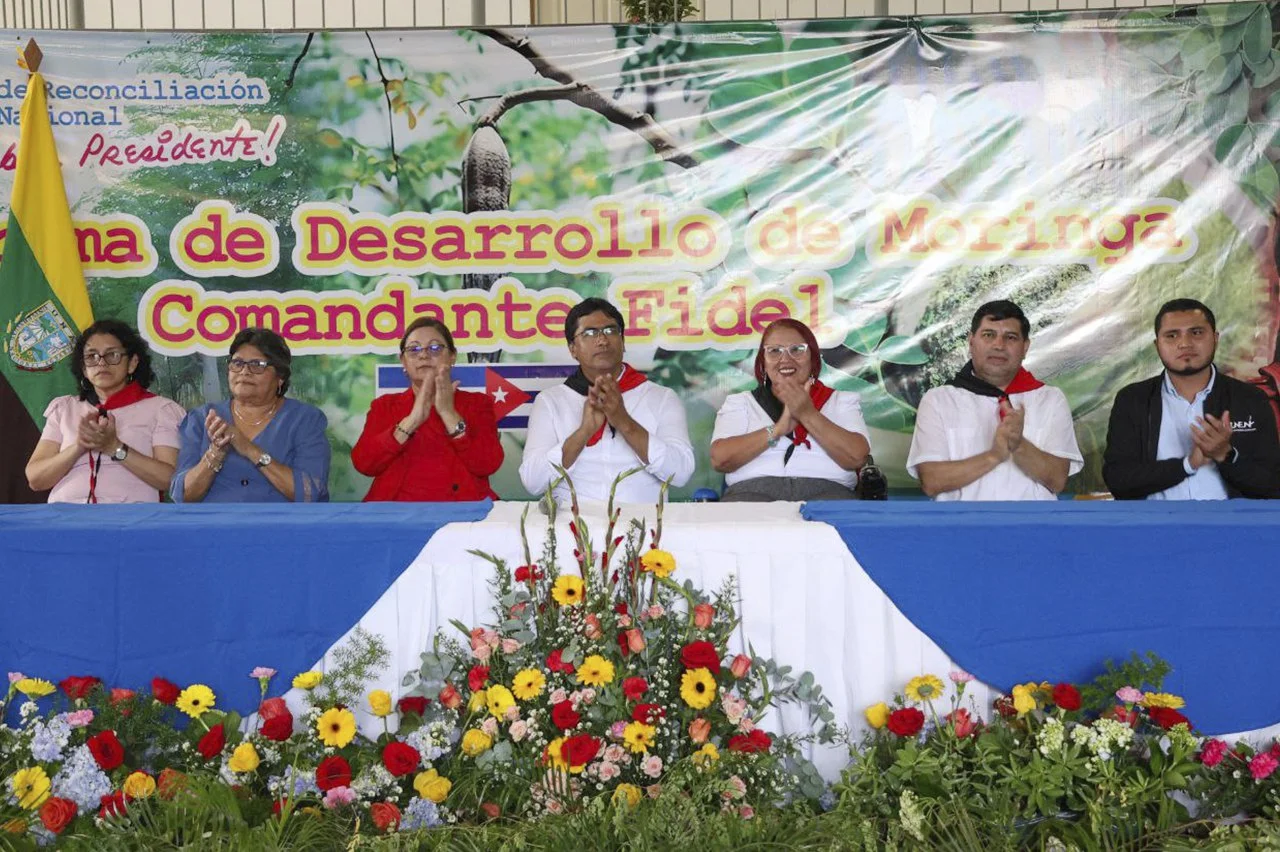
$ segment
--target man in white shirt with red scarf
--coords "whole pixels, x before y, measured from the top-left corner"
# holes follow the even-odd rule
[[[920,403],[907,466],[908,473],[919,480],[925,494],[937,500],[1051,500],[1064,489],[1068,477],[1083,467],[1068,400],[1060,390],[1042,383],[1021,366],[1029,347],[1030,324],[1022,310],[1011,301],[1001,300],[982,304],[972,319],[969,340],[970,360],[948,384],[928,391]]]
[[[579,500],[607,501],[615,479],[626,470],[642,468],[618,484],[616,499],[620,502],[656,503],[662,483],[669,479],[674,487],[685,485],[693,474],[695,463],[683,406],[674,392],[653,382],[623,361],[625,324],[618,309],[603,299],[587,298],[570,310],[564,326],[570,352],[580,369],[562,385],[546,389],[534,399],[520,471],[521,482],[532,495],[540,496],[557,477],[556,465],[568,471]],[[566,502],[569,496],[568,483],[560,482],[553,491],[557,502]]]

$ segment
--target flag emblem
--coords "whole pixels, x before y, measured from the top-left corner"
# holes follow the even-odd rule
[[[51,300],[47,300],[18,321],[8,341],[8,355],[18,368],[31,371],[47,371],[70,353],[74,345],[74,333]]]
[[[562,383],[579,368],[577,364],[478,363],[453,366],[452,378],[460,383],[459,390],[486,394],[492,402],[499,431],[526,430],[533,402],[541,391]],[[400,365],[383,365],[376,367],[376,395],[400,392],[409,388],[409,381]]]

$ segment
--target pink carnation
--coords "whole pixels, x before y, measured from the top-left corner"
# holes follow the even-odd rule
[[[1130,686],[1125,686],[1116,691],[1115,695],[1119,701],[1128,704],[1132,704],[1140,702],[1144,695],[1142,691]]]
[[[1251,774],[1255,781],[1260,781],[1265,779],[1271,775],[1280,764],[1278,760],[1268,752],[1264,752],[1256,755],[1250,760],[1248,765]]]
[[[1204,743],[1201,750],[1200,759],[1203,765],[1213,767],[1219,764],[1222,760],[1229,748],[1227,743],[1218,739],[1211,739]]]
[[[621,768],[614,762],[604,761],[597,764],[597,773],[599,778],[602,782],[606,782],[621,775]]]
[[[641,766],[641,771],[647,776],[653,778],[657,778],[661,775],[663,768],[663,761],[659,756],[651,755],[644,760]]]
[[[350,804],[356,800],[356,792],[347,786],[338,786],[330,789],[326,792],[323,801],[324,806],[329,809],[333,809],[346,804]]]
[[[13,684],[21,680],[25,679],[26,675],[20,672],[13,671],[8,673],[7,677],[10,684]]]
[[[605,748],[602,759],[607,762],[616,763],[621,763],[625,761],[626,754],[622,746],[613,743]]]
[[[508,637],[502,639],[501,643],[501,647],[504,654],[513,654],[521,647],[521,643],[514,638]]]
[[[564,688],[556,688],[550,695],[548,699],[549,703],[553,706],[564,702],[568,700],[568,694]]]
[[[511,723],[509,730],[509,734],[513,742],[519,742],[524,739],[528,732],[527,727],[527,723],[521,719],[517,719]]]
[[[949,679],[956,684],[968,683],[974,680],[975,676],[963,670],[954,670],[949,673]]]
[[[623,737],[627,722],[619,720],[613,723],[610,729],[610,736],[616,739],[620,739]]]
[[[66,713],[63,718],[71,728],[79,728],[87,726],[93,721],[94,715],[94,711],[88,708]]]
[[[490,737],[496,736],[498,731],[498,721],[494,717],[490,716],[483,720],[480,726],[481,731]]]
[[[250,672],[249,677],[256,679],[271,678],[277,674],[277,670],[273,668],[260,666],[255,668]]]

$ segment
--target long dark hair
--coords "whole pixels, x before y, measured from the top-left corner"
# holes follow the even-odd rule
[[[795,331],[801,335],[807,345],[810,359],[810,376],[815,379],[819,378],[822,366],[821,355],[815,335],[805,323],[793,318],[782,318],[771,323],[763,332],[754,365],[754,374],[759,386],[763,387],[769,383],[765,369],[764,350],[765,343],[771,331],[777,328],[787,328]]]
[[[96,404],[99,400],[96,391],[84,371],[84,352],[88,339],[96,335],[108,334],[117,338],[125,350],[125,362],[134,357],[138,358],[137,368],[130,374],[130,380],[145,389],[149,387],[155,377],[151,364],[148,346],[135,329],[126,323],[113,319],[101,319],[89,326],[76,338],[69,364],[77,385],[79,400]]]

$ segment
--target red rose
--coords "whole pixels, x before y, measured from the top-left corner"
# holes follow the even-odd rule
[[[686,669],[704,668],[708,669],[714,674],[719,674],[721,667],[720,655],[716,648],[710,641],[696,641],[684,646],[681,651],[681,661]]]
[[[1075,711],[1081,708],[1081,697],[1079,691],[1072,685],[1068,683],[1060,683],[1053,687],[1052,694],[1053,702],[1062,709],[1068,711]]]
[[[621,654],[624,658],[628,657],[630,653],[630,649],[627,635],[627,631],[619,631],[616,636],[616,642],[619,648]]]
[[[1153,707],[1149,709],[1149,715],[1152,721],[1156,723],[1160,728],[1167,730],[1179,724],[1187,724],[1190,728],[1190,720],[1175,709],[1163,707]]]
[[[946,721],[952,723],[957,738],[963,739],[969,736],[975,732],[979,726],[978,720],[971,717],[967,709],[959,708],[944,717]]]
[[[349,764],[343,757],[335,755],[325,758],[317,767],[315,774],[315,784],[322,791],[327,791],[333,788],[343,786],[349,786],[351,782],[351,769]]]
[[[772,743],[771,737],[762,730],[757,728],[744,735],[736,735],[730,738],[727,746],[728,750],[747,754],[765,752],[770,750]]]
[[[561,749],[561,757],[572,767],[584,766],[599,753],[601,746],[601,740],[586,734],[579,734],[567,738],[563,743]]]
[[[472,692],[478,691],[483,688],[489,677],[489,667],[476,664],[468,673],[468,685]]]
[[[94,758],[102,770],[109,772],[122,764],[124,757],[123,748],[113,730],[105,730],[87,739],[87,744]]]
[[[620,601],[614,605],[614,612],[620,615],[624,615],[628,614],[628,604],[624,601]]]
[[[553,706],[551,717],[554,724],[561,730],[567,730],[576,726],[581,721],[581,716],[573,708],[572,702],[567,700],[558,703]]]
[[[427,698],[422,696],[404,696],[397,703],[397,709],[403,715],[416,715],[420,717],[424,715],[429,702]]]
[[[622,685],[622,690],[625,697],[630,700],[634,700],[639,698],[645,694],[649,687],[647,682],[644,678],[638,677],[628,677],[623,680]]]
[[[548,669],[555,672],[559,672],[571,674],[575,672],[574,664],[565,662],[562,660],[563,649],[556,649],[548,655],[546,663]]]
[[[665,717],[665,710],[659,705],[655,703],[641,703],[636,706],[632,714],[633,721],[648,725],[654,725],[657,720]]]
[[[78,812],[78,806],[72,801],[64,798],[52,797],[47,799],[39,809],[39,816],[45,828],[56,835],[61,833],[76,816]]]
[[[401,820],[401,811],[394,803],[385,801],[372,804],[370,808],[370,816],[378,831],[390,832],[395,831]]]
[[[262,723],[259,731],[264,738],[274,741],[281,742],[288,740],[293,732],[294,719],[283,698],[274,697],[264,700],[261,704],[258,712]]]
[[[480,809],[486,816],[490,820],[494,820],[498,819],[501,813],[500,805],[492,802],[485,802],[480,805]]]
[[[100,804],[99,817],[104,819],[125,814],[126,810],[126,798],[123,792],[118,790],[110,794],[100,797]]]
[[[179,697],[181,690],[177,685],[163,678],[157,677],[152,679],[151,686],[153,697],[162,704],[173,705]]]
[[[70,676],[59,682],[59,686],[68,697],[73,700],[85,699],[94,688],[102,683],[99,678],[90,676]]]
[[[1108,718],[1125,723],[1132,727],[1136,728],[1139,720],[1139,715],[1137,711],[1128,709],[1123,705],[1116,705],[1101,714],[1101,718]]]
[[[111,688],[109,695],[109,701],[114,706],[118,706],[124,703],[132,701],[136,696],[136,691],[124,688]]]
[[[421,755],[416,749],[405,743],[394,741],[386,745],[382,754],[382,761],[387,770],[395,777],[401,777],[417,769],[421,761]]]
[[[889,717],[887,726],[891,732],[903,737],[913,736],[921,730],[925,721],[923,712],[916,708],[902,708],[892,712]]]
[[[1000,716],[1007,718],[1012,718],[1018,715],[1011,696],[1006,695],[998,698],[993,702],[993,707]]]
[[[219,723],[211,728],[198,742],[197,749],[206,760],[211,760],[220,754],[225,746],[225,733],[223,724]]]

